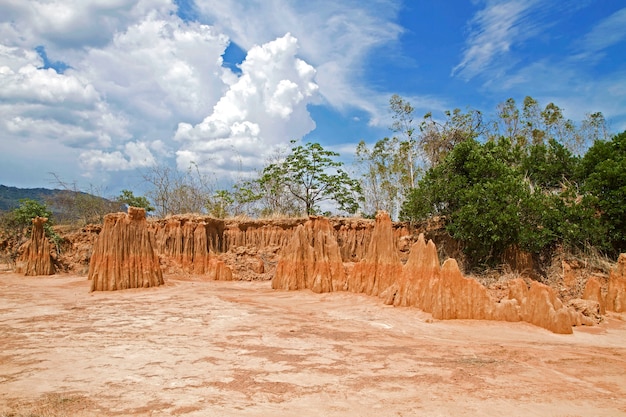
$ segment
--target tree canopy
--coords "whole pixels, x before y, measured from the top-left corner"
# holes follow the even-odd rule
[[[296,141],[292,141],[292,147],[290,152],[284,160],[269,165],[265,167],[258,182],[262,190],[275,196],[287,194],[295,200],[306,215],[319,213],[323,202],[335,202],[340,210],[350,213],[354,213],[358,210],[361,191],[359,182],[351,178],[343,168],[343,163],[336,160],[339,154],[325,149],[318,143],[308,143],[298,146]]]

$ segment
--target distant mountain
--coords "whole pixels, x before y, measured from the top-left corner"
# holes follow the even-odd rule
[[[19,206],[21,199],[32,199],[47,205],[51,211],[56,221],[70,221],[80,218],[98,216],[104,213],[122,211],[125,209],[123,204],[86,193],[77,191],[55,189],[37,188],[20,188],[0,185],[0,212],[7,211]]]
[[[0,185],[0,211],[7,211],[19,206],[19,200],[24,199],[30,199],[45,203],[55,196],[62,192],[62,190],[41,188],[20,188]]]

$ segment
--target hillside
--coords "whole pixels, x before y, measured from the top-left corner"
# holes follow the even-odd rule
[[[41,188],[20,188],[2,185],[0,183],[0,211],[7,211],[19,206],[19,199],[31,199],[42,202],[50,199],[62,192],[62,190]]]
[[[102,197],[83,192],[69,190],[38,188],[22,188],[0,185],[0,212],[8,211],[18,206],[21,199],[32,199],[46,204],[51,210],[56,221],[64,221],[76,219],[84,216],[117,211],[124,208],[120,204]],[[84,211],[81,213],[76,211],[77,207]]]

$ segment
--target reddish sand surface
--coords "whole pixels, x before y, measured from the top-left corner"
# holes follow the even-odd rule
[[[526,323],[463,321],[433,321],[429,315],[416,309],[384,306],[380,299],[349,293],[315,294],[309,291],[286,292],[270,290],[270,282],[195,282],[166,276],[166,286],[148,289],[89,293],[89,281],[79,276],[24,277],[4,271],[0,275],[0,416],[459,416],[626,416],[626,317],[611,314],[600,326],[576,328],[573,335],[557,335]]]

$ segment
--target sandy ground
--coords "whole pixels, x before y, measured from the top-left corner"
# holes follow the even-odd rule
[[[614,315],[597,327],[575,329],[574,335],[557,335],[525,323],[462,321],[433,321],[430,316],[416,309],[387,307],[376,298],[345,293],[319,295],[308,291],[280,292],[270,290],[270,282],[190,282],[166,277],[166,287],[91,294],[85,277],[59,276],[30,278],[0,272],[0,416],[452,416],[626,416],[626,322]]]

